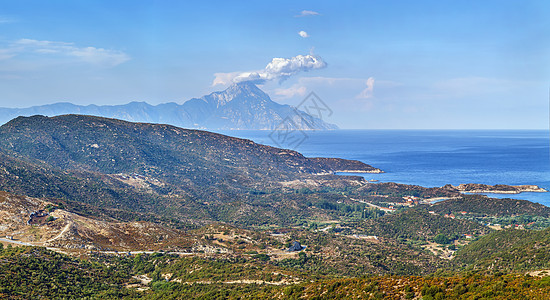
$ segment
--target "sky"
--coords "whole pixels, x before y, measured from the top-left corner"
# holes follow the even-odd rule
[[[0,0],[0,107],[25,107],[61,102],[80,104],[112,105],[140,101],[156,104],[170,102],[178,103],[223,89],[234,82],[254,81],[277,102],[296,106],[313,91],[334,113],[324,121],[349,129],[549,129],[550,72],[550,1],[466,1],[156,1],[112,1]]]

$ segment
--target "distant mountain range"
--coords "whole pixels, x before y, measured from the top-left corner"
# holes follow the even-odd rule
[[[24,108],[0,108],[0,124],[3,124],[16,117],[37,115],[52,116],[71,114],[91,115],[118,119],[135,122],[158,123],[188,128],[219,130],[244,129],[262,130],[285,129],[316,130],[339,129],[336,125],[331,124],[288,105],[283,105],[275,102],[264,92],[251,82],[242,82],[228,87],[225,91],[214,92],[200,98],[194,98],[182,104],[173,103],[166,103],[153,106],[144,102],[133,102],[123,105],[106,105],[102,106],[94,105],[83,106],[70,103],[60,103]]]

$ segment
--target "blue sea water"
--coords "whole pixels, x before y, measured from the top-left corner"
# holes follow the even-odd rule
[[[288,145],[290,149],[296,150],[309,157],[335,157],[358,160],[384,170],[383,174],[364,174],[365,179],[374,179],[383,182],[393,182],[419,185],[427,187],[438,187],[447,184],[457,185],[461,183],[505,184],[513,185],[533,184],[550,190],[550,153],[549,132],[544,130],[338,130],[306,132],[300,137],[304,140],[298,145]],[[274,146],[286,146],[271,135],[269,131],[223,131],[228,135],[250,139],[258,143]],[[550,206],[550,193],[523,193],[514,195],[491,194],[492,197],[522,199]]]

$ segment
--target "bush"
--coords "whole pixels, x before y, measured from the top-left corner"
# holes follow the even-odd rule
[[[270,259],[269,255],[265,254],[257,254],[253,256],[253,258],[258,259],[262,261],[269,261]]]
[[[434,238],[434,242],[438,243],[439,244],[449,244],[450,242],[449,238],[443,234],[439,234]]]

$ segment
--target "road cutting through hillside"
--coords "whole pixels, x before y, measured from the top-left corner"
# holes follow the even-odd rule
[[[51,242],[59,238],[69,229],[72,224],[72,223],[69,222],[61,231],[58,235],[46,241],[46,243],[49,242]]]

